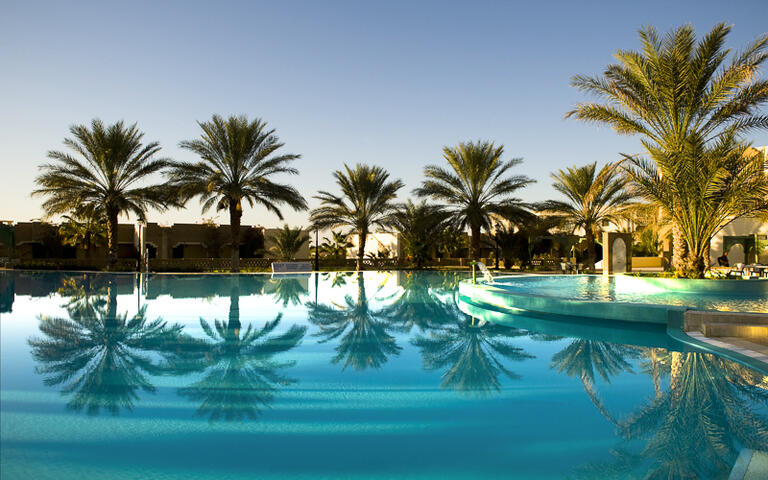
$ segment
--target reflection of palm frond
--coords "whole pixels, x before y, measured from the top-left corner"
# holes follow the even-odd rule
[[[344,369],[349,366],[356,370],[364,370],[368,368],[379,368],[387,361],[389,356],[398,355],[401,349],[396,343],[395,338],[388,332],[393,326],[381,318],[381,313],[370,308],[362,274],[358,274],[358,295],[356,300],[347,294],[343,305],[335,306],[312,302],[307,304],[309,311],[309,321],[319,327],[319,332],[314,336],[321,337],[321,343],[339,339],[339,343],[336,349],[337,354],[333,360],[334,364],[344,361]],[[377,294],[382,290],[380,286]]]
[[[768,392],[760,386],[766,377],[750,369],[710,354],[696,353],[665,352],[660,350],[656,352],[663,369],[670,371],[670,383],[662,392],[619,424],[621,434],[628,441],[648,440],[639,453],[618,457],[615,464],[591,465],[592,470],[599,468],[623,474],[615,478],[630,478],[633,473],[644,478],[725,478],[735,461],[741,447],[759,450],[768,450],[768,417],[754,411],[753,401],[768,407]]]
[[[290,361],[280,362],[273,360],[273,356],[289,351],[298,345],[304,337],[307,328],[294,325],[282,334],[270,336],[281,322],[282,313],[275,318],[259,329],[249,325],[243,331],[240,326],[239,318],[230,318],[229,322],[214,321],[213,326],[201,318],[200,323],[207,338],[196,352],[198,364],[203,371],[203,378],[178,392],[182,395],[200,403],[197,415],[208,417],[211,421],[222,420],[232,421],[258,418],[264,408],[271,404],[279,388],[296,382],[277,373],[296,364]]]
[[[117,416],[121,408],[131,411],[138,398],[138,391],[154,392],[155,388],[147,376],[163,375],[175,356],[179,345],[186,341],[180,325],[168,326],[163,320],[146,321],[146,306],[130,318],[125,314],[114,314],[110,312],[110,303],[100,296],[84,302],[72,301],[68,310],[69,318],[53,317],[40,317],[40,330],[44,337],[29,339],[33,357],[39,364],[35,371],[46,376],[44,382],[47,386],[63,385],[62,394],[73,396],[67,407],[77,411],[85,410],[88,414],[96,415],[103,409]],[[160,364],[151,358],[157,354],[164,360]]]
[[[471,395],[484,396],[501,390],[499,377],[503,375],[511,379],[519,379],[519,375],[506,367],[501,360],[521,361],[534,357],[509,342],[512,338],[525,335],[525,331],[488,323],[480,325],[471,320],[455,308],[451,321],[430,331],[428,336],[418,336],[411,342],[421,349],[424,367],[429,370],[444,370],[442,387]]]
[[[573,341],[565,348],[553,356],[551,366],[557,369],[558,373],[565,373],[570,376],[580,378],[585,391],[599,412],[612,423],[616,425],[617,421],[608,411],[603,404],[594,387],[596,372],[605,382],[610,382],[610,378],[622,372],[634,373],[627,358],[635,358],[640,355],[640,351],[634,347],[590,340],[578,339]]]
[[[273,286],[273,295],[276,301],[284,306],[290,305],[302,305],[302,297],[308,295],[308,291],[297,278],[274,278],[269,281]]]
[[[408,333],[414,326],[423,332],[440,325],[451,317],[452,311],[451,307],[438,297],[427,279],[414,273],[408,273],[401,293],[396,299],[385,306],[380,312],[382,316],[387,318],[398,325],[399,329]]]

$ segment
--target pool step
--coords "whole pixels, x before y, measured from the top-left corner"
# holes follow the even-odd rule
[[[745,339],[757,343],[764,344],[768,344],[768,324],[752,324],[742,323],[720,322],[712,322],[701,325],[701,332],[707,337],[736,337]]]

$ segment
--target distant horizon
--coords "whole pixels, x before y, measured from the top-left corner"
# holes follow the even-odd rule
[[[6,74],[0,77],[0,163],[4,182],[0,194],[0,220],[23,222],[42,217],[41,198],[30,198],[38,166],[48,161],[46,151],[65,149],[62,143],[72,124],[88,124],[93,118],[137,124],[146,141],[160,141],[163,156],[191,162],[197,158],[177,146],[180,141],[199,137],[198,121],[206,121],[214,114],[243,114],[266,121],[285,145],[281,152],[303,155],[294,165],[301,175],[278,178],[295,186],[315,208],[317,190],[336,190],[330,173],[348,163],[378,164],[406,183],[398,198],[405,202],[422,180],[424,165],[442,163],[441,148],[470,140],[489,140],[505,146],[505,159],[521,157],[524,163],[512,172],[530,176],[539,182],[518,192],[529,203],[557,197],[548,174],[568,166],[619,160],[619,153],[640,153],[639,137],[618,136],[614,131],[563,118],[576,103],[590,99],[568,85],[573,74],[600,74],[618,49],[639,49],[638,28],[650,24],[663,33],[676,26],[691,23],[700,37],[720,21],[733,25],[727,47],[739,49],[765,32],[768,4],[761,1],[740,1],[737,7],[719,2],[646,2],[641,5],[557,2],[541,5],[483,2],[470,8],[461,2],[375,3],[335,2],[227,3],[216,5],[203,2],[107,4],[99,2],[31,4],[6,1],[0,14],[0,53]],[[162,224],[201,223],[205,217],[227,225],[227,212],[201,212],[198,201],[192,199],[184,210],[149,211],[148,222]],[[284,225],[309,227],[308,213],[282,209],[286,221],[246,204],[242,224],[276,228]],[[768,131],[758,131],[750,139],[755,147],[768,145]],[[132,223],[122,215],[120,223]]]

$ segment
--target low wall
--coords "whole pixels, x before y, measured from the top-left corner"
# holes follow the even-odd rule
[[[639,268],[644,269],[650,268],[654,268],[663,269],[665,266],[665,259],[662,257],[640,257],[632,256],[632,270]]]

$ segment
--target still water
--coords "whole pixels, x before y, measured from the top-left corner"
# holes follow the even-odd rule
[[[0,272],[0,476],[4,479],[103,479],[378,478],[703,478],[726,478],[742,448],[768,450],[768,377],[717,356],[684,349],[658,329],[616,332],[623,343],[610,343],[594,328],[563,324],[563,336],[550,320],[544,333],[535,331],[536,319],[493,324],[464,315],[456,305],[457,274],[393,272],[340,273],[274,277],[263,275],[156,275],[148,278],[129,275]]]

